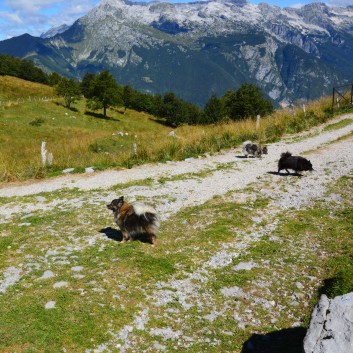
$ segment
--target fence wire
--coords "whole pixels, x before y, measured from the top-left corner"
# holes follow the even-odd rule
[[[353,84],[348,84],[350,85],[346,85],[335,87],[333,88],[332,101],[332,110],[351,107],[353,106]]]
[[[19,104],[27,102],[49,102],[54,100],[58,98],[56,97],[46,97],[48,96],[40,97],[32,97],[30,96],[26,98],[8,99],[10,100],[2,99],[0,97],[0,106],[3,106],[15,104]]]

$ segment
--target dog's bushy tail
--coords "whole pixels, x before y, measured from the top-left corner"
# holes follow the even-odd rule
[[[139,218],[141,223],[146,227],[147,225],[156,232],[157,232],[160,226],[160,221],[158,216],[155,210],[151,206],[140,203],[135,203],[133,206],[134,210],[136,214]]]
[[[287,152],[282,153],[281,155],[281,159],[283,160],[288,158],[292,156],[292,154],[291,153],[287,151]]]
[[[158,233],[160,226],[160,221],[157,215],[155,214],[146,213],[145,216],[146,221],[147,219],[146,226],[146,230],[147,230],[149,234],[154,234],[154,235]]]

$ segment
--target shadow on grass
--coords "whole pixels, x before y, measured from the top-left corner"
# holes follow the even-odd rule
[[[123,238],[120,230],[114,229],[110,227],[107,227],[102,229],[98,232],[105,234],[108,238],[118,242],[121,242]]]
[[[107,227],[102,229],[98,232],[105,234],[108,238],[118,242],[122,242],[123,238],[121,231],[110,227]],[[144,233],[142,233],[134,236],[133,241],[139,241],[141,242],[151,244],[150,239],[148,235]]]
[[[352,269],[346,268],[343,273],[337,273],[335,277],[328,278],[324,280],[321,286],[318,291],[318,298],[320,298],[322,294],[325,294],[328,298],[332,299],[338,296],[341,296],[352,292],[353,290]]]
[[[79,110],[75,107],[71,107],[73,106],[68,107],[64,104],[59,102],[54,102],[55,105],[63,107],[71,111],[75,112],[79,112]]]
[[[301,327],[297,328],[293,328],[285,329],[279,331],[275,331],[267,334],[262,335],[258,334],[253,334],[243,345],[241,353],[303,353],[303,341],[306,333],[306,329]]]
[[[101,119],[114,121],[118,122],[121,120],[113,118],[108,116],[104,117],[104,114],[100,113],[90,112],[86,111],[85,114],[86,115],[96,118]]]
[[[237,157],[235,158],[244,159],[249,159],[247,160],[253,159],[257,159],[262,157],[258,157],[251,155],[247,156],[243,155],[238,155],[234,157]]]
[[[164,119],[160,118],[152,117],[154,118],[149,118],[149,120],[158,124],[168,127],[172,129],[174,129],[178,126],[173,126]]]
[[[299,173],[293,172],[294,173],[279,172],[275,172],[269,171],[271,172],[267,172],[268,174],[281,176],[282,177],[293,176],[302,177],[303,175]]]

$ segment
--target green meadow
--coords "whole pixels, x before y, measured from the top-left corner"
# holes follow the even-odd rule
[[[170,160],[181,160],[238,146],[245,140],[259,141],[263,143],[276,141],[285,134],[303,131],[328,120],[331,116],[331,100],[327,98],[308,104],[304,113],[302,107],[289,110],[279,110],[262,120],[260,128],[256,129],[254,120],[248,119],[236,122],[228,121],[215,125],[201,126],[182,126],[174,129],[177,139],[167,135],[172,129],[146,113],[116,108],[108,110],[108,119],[103,119],[103,112],[87,110],[84,99],[80,101],[70,109],[65,109],[63,100],[55,96],[52,87],[31,83],[13,77],[3,76],[0,83],[0,182],[19,181],[36,178],[45,178],[61,174],[62,170],[73,168],[76,173],[82,172],[88,167],[94,167],[95,171],[110,168],[130,168],[135,165],[153,162],[164,162]],[[47,152],[53,155],[52,164],[43,166],[41,155],[41,144],[45,140]]]

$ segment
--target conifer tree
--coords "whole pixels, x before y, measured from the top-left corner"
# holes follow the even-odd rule
[[[222,102],[215,94],[213,94],[208,101],[204,109],[204,111],[208,123],[215,123],[221,121],[223,118],[224,114]]]

